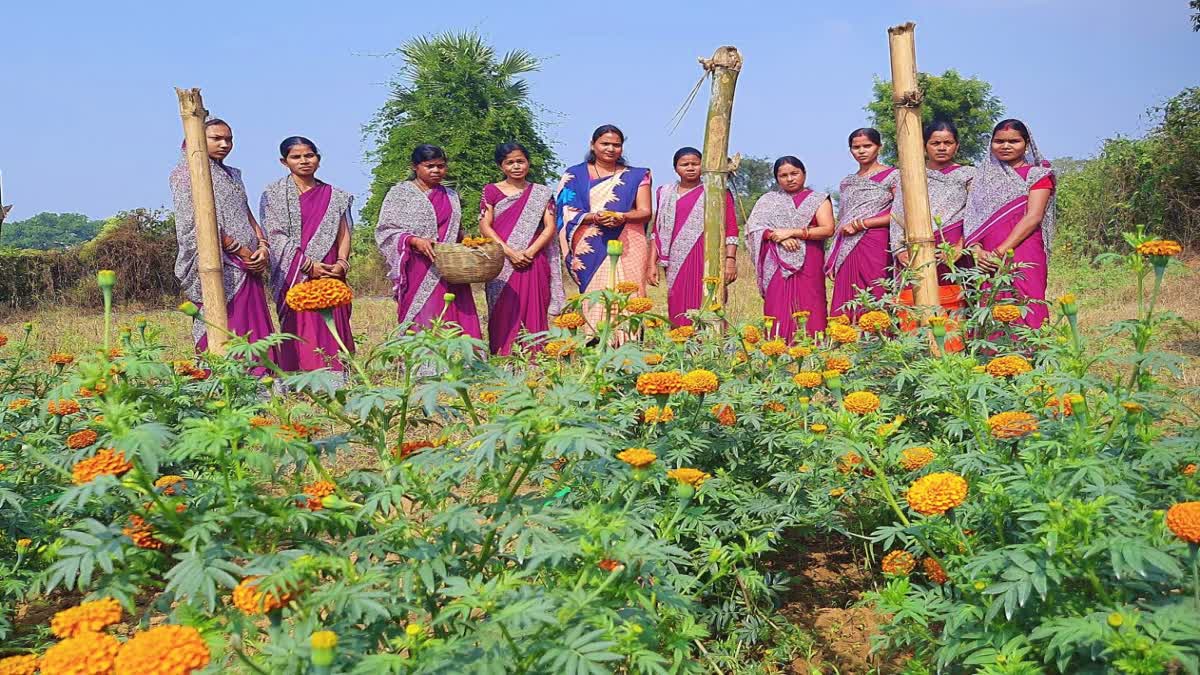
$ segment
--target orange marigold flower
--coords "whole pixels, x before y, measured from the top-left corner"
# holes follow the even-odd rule
[[[653,366],[661,364],[665,358],[660,354],[647,354],[643,356],[643,361],[646,365]]]
[[[1178,538],[1191,544],[1200,544],[1200,501],[1190,501],[1175,504],[1168,509],[1166,516],[1166,525]]]
[[[616,290],[621,293],[630,294],[638,291],[640,287],[638,283],[633,281],[622,281],[617,283]]]
[[[6,334],[0,333],[0,347],[1,347],[5,346],[8,342],[9,338]]]
[[[710,478],[710,474],[704,472],[693,468],[677,468],[667,472],[668,477],[684,484],[690,485],[695,488],[700,488],[704,482]]]
[[[657,459],[657,455],[646,448],[629,448],[617,454],[617,458],[636,469],[642,469],[654,463]]]
[[[886,575],[893,576],[907,576],[915,568],[916,562],[915,558],[906,550],[900,549],[889,552],[882,561],[882,570]]]
[[[484,391],[479,393],[479,399],[482,403],[490,405],[497,403],[499,399],[499,393],[494,391]]]
[[[797,323],[807,319],[812,313],[808,310],[800,310],[795,312],[790,315]]]
[[[799,360],[812,354],[812,349],[806,346],[797,345],[789,348],[787,353],[794,359]]]
[[[863,463],[863,459],[858,453],[851,451],[841,456],[838,461],[837,466],[837,470],[843,474],[847,474],[854,470],[855,467]]]
[[[1065,417],[1072,416],[1074,411],[1074,406],[1083,403],[1084,397],[1078,394],[1073,393],[1062,397],[1052,396],[1046,402],[1045,407],[1052,410],[1053,413]]]
[[[689,325],[685,325],[673,329],[668,332],[668,338],[672,341],[678,343],[683,343],[695,334],[695,328]]]
[[[659,372],[644,373],[638,376],[636,383],[636,390],[643,395],[668,395],[678,393],[684,389],[683,375],[676,371],[661,371]]]
[[[1182,252],[1182,248],[1178,241],[1170,240],[1151,240],[1138,245],[1137,252],[1142,255],[1149,256],[1158,256],[1171,257],[1177,255]]]
[[[80,406],[77,401],[70,399],[61,399],[53,400],[47,400],[47,412],[52,415],[61,416],[65,416],[75,414],[80,411]]]
[[[30,405],[32,401],[27,398],[18,398],[9,402],[7,406],[9,410],[14,411],[20,410]]]
[[[74,362],[75,358],[73,354],[65,352],[54,352],[49,355],[48,360],[50,364],[64,367]]]
[[[642,418],[645,423],[664,423],[672,421],[676,416],[673,410],[669,405],[661,409],[657,406],[651,406],[644,411]]]
[[[308,498],[305,506],[310,510],[316,511],[322,509],[322,499],[335,493],[336,491],[336,485],[332,482],[325,480],[318,480],[304,487],[304,493]]]
[[[749,344],[755,344],[759,342],[762,336],[760,331],[755,325],[747,325],[742,327],[740,333],[742,340]]]
[[[69,449],[80,449],[85,448],[95,443],[98,438],[98,433],[90,429],[87,429],[70,434],[67,438],[66,444]]]
[[[847,489],[839,487],[833,489],[828,492],[829,496],[835,498],[839,497],[845,494],[846,490]]]
[[[859,328],[869,333],[880,333],[889,329],[892,323],[890,318],[884,311],[874,310],[865,313],[859,318],[858,323]]]
[[[689,372],[683,376],[682,380],[683,384],[683,388],[693,395],[702,395],[712,393],[718,390],[719,386],[719,381],[717,375],[711,371],[703,369],[697,369]]]
[[[835,316],[829,317],[827,323],[831,325],[845,325],[847,326],[851,324],[851,322],[848,316],[844,314],[836,315]]]
[[[836,371],[843,374],[849,370],[851,366],[849,358],[838,355],[828,355],[825,359],[825,370]]]
[[[579,312],[567,312],[555,317],[553,322],[556,327],[571,330],[578,329],[584,325],[585,321],[584,317]]]
[[[468,248],[479,248],[486,245],[493,240],[487,237],[478,237],[468,236],[463,238],[461,243]]]
[[[249,422],[250,426],[258,428],[269,426],[273,423],[271,419],[266,417],[260,416],[255,416],[250,418]]]
[[[787,344],[780,339],[772,339],[772,340],[762,343],[759,348],[762,353],[766,356],[774,358],[782,355],[787,352]]]
[[[922,560],[922,566],[924,573],[928,580],[935,584],[940,585],[947,583],[949,579],[945,572],[938,562],[933,558],[927,557]]]
[[[1028,413],[1016,411],[1009,411],[992,415],[987,421],[991,433],[994,438],[1001,439],[1022,437],[1038,430],[1038,421],[1034,416]]]
[[[36,655],[24,654],[0,659],[0,675],[35,675],[39,665],[39,660]]]
[[[776,401],[769,401],[763,404],[763,409],[769,412],[781,413],[786,411],[786,406],[782,402]]]
[[[1121,403],[1122,408],[1128,413],[1132,414],[1140,412],[1144,409],[1142,405],[1136,402],[1131,401],[1127,401]]]
[[[259,576],[248,576],[242,580],[234,590],[232,596],[233,605],[247,615],[253,615],[261,613],[267,613],[281,608],[292,600],[293,594],[288,592],[281,595],[261,593],[257,589]]]
[[[995,305],[991,311],[992,318],[998,322],[1003,323],[1011,323],[1017,321],[1021,318],[1021,311],[1019,307],[1011,304]]]
[[[826,330],[826,335],[835,342],[842,344],[847,344],[855,342],[859,339],[859,331],[852,326],[836,323],[831,323]]]
[[[629,299],[626,305],[626,310],[632,314],[639,314],[647,312],[653,309],[654,305],[653,300],[647,297],[634,297]]]
[[[51,629],[54,635],[60,638],[66,638],[73,637],[85,632],[98,632],[111,625],[118,623],[122,616],[122,610],[118,601],[112,598],[105,598],[100,600],[84,602],[75,607],[57,612],[51,620]]]
[[[824,433],[828,430],[828,426],[824,424],[820,423],[814,423],[809,426],[809,430],[814,433]]]
[[[114,661],[122,644],[114,637],[106,633],[94,632],[82,632],[76,636],[63,640],[48,649],[42,659],[40,665],[42,675],[110,675],[114,672]]]
[[[994,358],[986,365],[985,370],[988,374],[994,377],[1010,377],[1032,371],[1032,366],[1028,360],[1019,355],[1008,355]]]
[[[967,496],[968,488],[967,482],[959,475],[949,472],[938,472],[920,478],[911,485],[906,494],[906,499],[910,507],[916,512],[926,516],[939,515],[962,504]]]
[[[879,409],[881,402],[878,396],[871,392],[863,391],[858,391],[847,394],[843,400],[843,407],[848,411],[853,413],[862,415],[877,411]]]
[[[1194,476],[1197,472],[1197,464],[1193,463],[1189,463],[1181,469],[1180,473],[1185,476]]]
[[[82,485],[90,482],[100,475],[108,475],[119,476],[132,469],[132,464],[125,460],[123,452],[103,448],[94,455],[75,464],[72,471],[73,480],[75,484]]]
[[[607,572],[617,572],[622,571],[626,566],[619,561],[611,559],[603,559],[598,564],[599,568]]]
[[[733,407],[727,404],[717,404],[712,407],[711,412],[721,426],[731,427],[736,424],[736,414]]]
[[[299,422],[292,422],[294,423],[280,425],[279,436],[285,440],[294,439],[307,439],[314,433],[316,429]]]
[[[399,448],[398,453],[400,459],[405,459],[423,449],[436,447],[433,442],[426,440],[405,441]]]
[[[914,471],[923,468],[935,459],[936,455],[931,448],[922,446],[906,448],[901,454],[900,463],[903,468],[909,471]]]
[[[134,514],[130,516],[130,524],[126,527],[122,529],[122,532],[131,539],[136,547],[151,550],[160,550],[165,548],[165,543],[154,536],[154,528],[139,515]]]
[[[122,646],[115,661],[115,675],[187,675],[207,667],[211,657],[209,649],[201,634],[194,627],[170,624],[165,624],[137,634]]]
[[[575,352],[575,344],[569,340],[550,340],[543,346],[543,353],[550,357],[554,358],[565,357],[569,356]]]
[[[286,292],[285,301],[288,307],[294,312],[309,311],[326,311],[342,306],[351,305],[353,298],[353,294],[350,288],[344,281],[330,277],[303,282],[293,286]]]
[[[176,475],[165,475],[154,481],[154,486],[161,489],[164,495],[174,495],[183,490],[185,485],[183,477]]]
[[[811,389],[820,386],[823,381],[822,374],[814,371],[800,371],[793,376],[793,381],[798,387]]]

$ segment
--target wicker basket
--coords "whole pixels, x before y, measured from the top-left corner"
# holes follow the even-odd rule
[[[505,258],[501,245],[492,241],[477,247],[470,247],[457,243],[434,243],[435,264],[443,279],[450,283],[463,284],[488,282],[496,278],[502,270]]]

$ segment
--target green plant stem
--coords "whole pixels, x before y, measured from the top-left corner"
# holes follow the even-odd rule
[[[477,426],[480,424],[480,420],[474,408],[468,392],[466,388],[463,388],[459,393],[465,407],[466,411],[472,422]]]
[[[327,328],[334,338],[343,353],[343,362],[348,361],[360,378],[365,386],[370,387],[371,383],[353,355],[344,342],[336,328],[331,310],[325,310],[319,312],[323,319]]]
[[[112,311],[112,289],[104,286],[102,290],[104,310],[103,317],[104,326],[103,343],[106,358],[109,352],[110,346],[111,321]]]

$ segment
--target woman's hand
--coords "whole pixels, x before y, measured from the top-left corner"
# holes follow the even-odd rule
[[[900,251],[896,253],[895,257],[901,266],[908,267],[910,263],[910,255],[907,249]]]
[[[646,276],[645,276],[647,283],[651,286],[657,287],[660,282],[660,267],[656,264],[651,264],[646,272]]]
[[[265,246],[261,246],[246,259],[247,268],[256,274],[260,275],[266,270],[269,263],[269,254],[268,250]]]
[[[435,260],[435,256],[432,243],[429,239],[418,237],[412,237],[409,241],[409,245],[411,249],[422,255],[430,260]]]
[[[980,247],[972,249],[974,259],[978,267],[984,271],[991,272],[998,270],[1002,262],[1002,258],[995,253],[984,249]]]
[[[514,268],[521,268],[527,266],[529,263],[529,258],[525,255],[524,251],[518,251],[505,244],[503,247],[504,254]]]
[[[730,257],[727,256],[724,261],[724,275],[726,285],[730,285],[736,281],[738,277],[737,265],[736,258]]]
[[[771,241],[775,243],[781,243],[789,238],[782,230],[770,230],[767,234],[767,238]]]
[[[854,235],[866,229],[865,224],[859,219],[855,219],[842,226],[841,230],[844,236],[849,236]]]
[[[788,238],[781,243],[782,246],[786,251],[793,252],[799,251],[803,247],[803,243],[799,240],[794,238]]]

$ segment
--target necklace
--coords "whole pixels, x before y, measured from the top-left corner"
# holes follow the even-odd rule
[[[599,179],[600,178],[610,177],[614,175],[619,170],[619,166],[615,168],[610,172],[606,175],[601,175],[601,169],[598,163],[593,163],[592,168],[595,173],[595,178]]]

